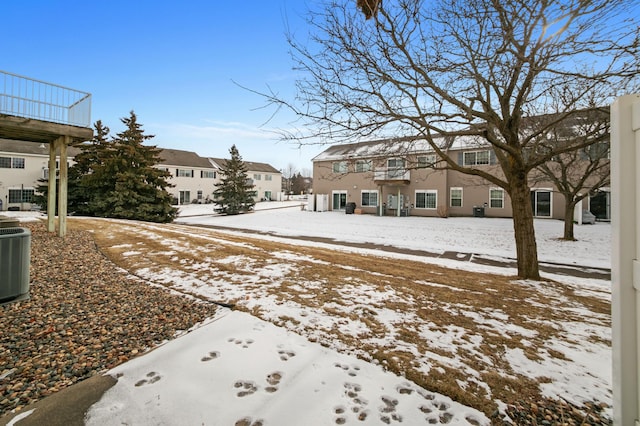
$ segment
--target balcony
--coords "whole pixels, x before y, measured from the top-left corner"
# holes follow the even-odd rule
[[[6,72],[0,70],[0,137],[4,138],[46,143],[51,142],[62,135],[66,135],[75,140],[81,141],[90,140],[93,134],[91,127],[91,95],[88,93]]]
[[[374,171],[374,181],[379,184],[410,184],[410,170],[402,168],[400,169],[394,168],[392,169],[383,169]]]

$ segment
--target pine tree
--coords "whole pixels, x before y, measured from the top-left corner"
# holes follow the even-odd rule
[[[110,129],[102,124],[100,119],[94,125],[95,130],[93,139],[89,143],[85,143],[79,146],[81,152],[74,157],[75,162],[69,169],[68,204],[69,212],[80,215],[95,216],[95,210],[94,212],[95,201],[105,195],[111,183],[102,176],[97,176],[96,172],[100,170],[103,165],[110,154],[112,142],[108,141],[108,137]]]
[[[216,189],[213,193],[214,198],[214,202],[217,206],[214,210],[219,213],[230,215],[251,211],[255,205],[253,184],[248,180],[246,164],[243,161],[235,145],[230,148],[231,159],[226,161],[221,168],[222,179],[220,183],[216,185]]]
[[[94,136],[91,141],[77,146],[82,151],[74,157],[74,163],[68,170],[68,214],[94,216],[91,206],[91,200],[97,198],[106,191],[101,192],[96,184],[103,187],[108,187],[108,183],[101,178],[96,180],[92,172],[103,163],[110,144],[108,140],[109,128],[99,120],[94,123]],[[47,210],[48,198],[48,179],[39,179],[34,198],[34,203],[39,204],[43,210]],[[49,177],[56,177],[56,193],[59,193],[59,180],[56,171],[49,170]]]
[[[167,190],[170,185],[166,179],[170,176],[168,172],[155,167],[161,160],[159,156],[161,150],[154,146],[146,146],[142,143],[152,138],[152,135],[145,135],[132,110],[129,118],[120,119],[126,126],[126,130],[117,134],[102,164],[94,170],[91,187],[98,188],[98,181],[109,185],[105,194],[92,200],[92,208],[96,215],[107,217],[130,219],[164,223],[173,221],[177,214],[177,209],[171,206],[172,197]]]

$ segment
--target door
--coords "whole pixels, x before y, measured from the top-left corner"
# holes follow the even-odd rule
[[[531,200],[533,212],[534,217],[551,217],[551,191],[545,190],[531,190]]]
[[[179,202],[181,205],[185,204],[189,204],[191,200],[190,199],[190,191],[179,191]]]
[[[332,194],[333,197],[332,210],[345,210],[347,199],[347,195],[346,191],[334,191]]]
[[[589,198],[589,209],[591,213],[595,215],[597,219],[602,220],[610,220],[610,192],[606,191],[597,191],[599,192],[592,193]]]

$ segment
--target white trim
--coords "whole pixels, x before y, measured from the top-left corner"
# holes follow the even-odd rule
[[[418,209],[427,210],[436,210],[438,205],[438,191],[436,190],[415,190],[414,204],[414,208]],[[435,202],[434,207],[419,207],[417,201],[417,196],[419,193],[428,194],[435,194]],[[425,205],[426,203],[426,196],[425,198]]]

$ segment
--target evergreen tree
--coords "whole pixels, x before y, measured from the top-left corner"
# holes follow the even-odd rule
[[[100,171],[111,152],[112,142],[107,140],[110,129],[102,124],[100,119],[94,125],[95,130],[93,139],[89,143],[85,143],[77,147],[82,151],[73,158],[75,162],[69,169],[68,202],[69,212],[80,215],[93,216],[97,214],[94,208],[97,199],[105,195],[110,185],[110,181],[103,176],[97,176],[95,171]]]
[[[166,189],[171,186],[166,179],[170,176],[169,172],[153,167],[161,161],[159,155],[161,150],[154,146],[144,146],[143,142],[152,138],[152,135],[145,135],[132,110],[129,117],[120,119],[126,126],[126,130],[117,134],[101,163],[91,172],[88,186],[95,189],[97,194],[91,201],[91,210],[98,216],[139,220],[164,223],[173,221],[177,214],[177,209],[171,206],[171,196]]]
[[[92,179],[93,170],[103,163],[110,144],[107,139],[109,132],[109,128],[104,126],[99,119],[94,125],[94,136],[91,141],[77,146],[82,151],[74,157],[74,164],[68,169],[68,213],[72,214],[92,216],[94,215],[90,207],[90,201],[95,198],[99,198],[100,192],[93,182],[105,185],[108,183]],[[34,203],[39,204],[43,210],[47,210],[48,198],[48,179],[39,179],[34,198]],[[49,177],[56,177],[56,193],[59,193],[59,178],[56,171],[49,170]]]
[[[219,213],[230,215],[251,211],[255,205],[253,184],[248,180],[246,164],[243,161],[235,145],[230,148],[231,159],[226,161],[221,169],[222,179],[213,193],[214,198],[214,202],[217,206],[214,210]]]

